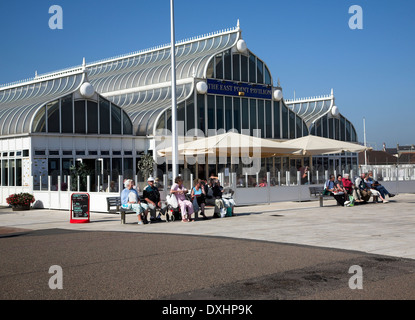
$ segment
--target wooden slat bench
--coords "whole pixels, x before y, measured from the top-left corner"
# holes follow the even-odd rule
[[[109,213],[120,214],[121,216],[121,223],[125,225],[125,215],[128,214],[136,214],[136,212],[131,210],[127,210],[121,207],[121,198],[119,197],[108,197],[106,198],[107,202],[107,210]]]

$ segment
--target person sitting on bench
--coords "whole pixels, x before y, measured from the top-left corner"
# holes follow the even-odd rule
[[[157,187],[155,186],[155,182],[154,178],[150,177],[149,177],[147,182],[148,182],[147,186],[144,188],[143,193],[143,198],[144,198],[143,202],[147,204],[150,212],[150,220],[162,221],[160,217],[156,217],[156,209],[159,208],[161,209],[161,214],[164,215],[166,211],[167,207],[166,205],[164,206],[163,207],[160,199],[160,194]]]
[[[171,188],[171,189],[170,193],[175,195],[177,199],[178,204],[181,210],[182,220],[182,222],[189,222],[194,221],[191,217],[194,211],[193,209],[193,205],[190,201],[186,199],[186,194],[188,191],[183,185],[183,179],[179,176],[175,178],[175,183]]]
[[[138,224],[141,225],[146,221],[148,210],[148,205],[140,202],[139,196],[137,192],[133,187],[133,180],[129,179],[125,181],[125,189],[121,193],[121,204],[124,209],[131,210],[135,211],[137,215],[138,219]]]
[[[344,196],[344,192],[341,192],[337,189],[335,181],[335,177],[334,175],[330,175],[329,180],[326,181],[324,189],[323,195],[332,195],[335,199],[337,203],[337,205],[342,206],[344,206],[345,201]]]

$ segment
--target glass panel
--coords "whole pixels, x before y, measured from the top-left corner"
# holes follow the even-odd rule
[[[157,126],[157,128],[155,129],[160,130],[166,128],[165,119],[166,121],[165,116],[166,118],[166,112],[163,112],[159,119]],[[124,133],[126,134],[125,130]]]
[[[241,123],[240,102],[240,98],[235,98],[233,99],[234,101],[234,124],[233,126],[240,134],[241,130]]]
[[[47,104],[48,122],[48,132],[55,133],[59,133],[59,123],[60,125],[59,116],[59,100],[55,101]]]
[[[61,99],[61,127],[62,133],[73,133],[73,116],[72,95],[71,95]]]
[[[264,64],[263,63],[261,60],[257,59],[257,81],[258,83],[262,83],[264,82],[263,71]]]
[[[222,54],[218,54],[220,55],[217,55],[215,59],[216,59],[216,72],[215,77],[218,79],[223,79],[223,63]]]
[[[22,160],[20,159],[16,159],[16,186],[22,186]]]
[[[246,98],[242,98],[242,129],[248,129],[249,131],[249,108],[248,99]]]
[[[286,106],[284,104],[282,107],[282,137],[283,139],[287,139],[289,138],[288,131],[288,110]]]
[[[227,132],[233,128],[233,123],[232,102],[232,98],[230,97],[225,97],[225,129]]]
[[[241,81],[246,82],[248,82],[248,58],[246,56],[242,55],[241,56]]]
[[[10,169],[9,172],[9,186],[15,186],[15,160],[11,159],[13,160],[9,160]]]
[[[206,76],[207,74],[207,78],[214,78],[214,59],[212,59],[209,64],[208,66]]]
[[[215,129],[215,96],[208,95],[208,129]]]
[[[1,185],[3,186],[7,186],[8,184],[8,160],[2,160],[2,175]]]
[[[290,137],[291,139],[295,139],[295,113],[290,110],[289,113],[290,129]]]
[[[340,123],[339,119],[334,119],[335,121],[335,139],[338,140],[340,139],[339,130],[340,132]]]
[[[333,139],[334,137],[334,120],[335,119],[331,118],[328,121],[328,138]]]
[[[91,101],[87,101],[87,122],[88,134],[97,134],[98,132],[98,104],[95,102]]]
[[[182,122],[183,128],[184,131],[185,119],[185,111],[186,113],[185,107],[185,103],[183,102],[178,105],[177,114],[177,122]]]
[[[224,107],[223,96],[217,96],[216,99],[216,118],[217,130],[225,128],[224,127]]]
[[[266,138],[272,138],[272,116],[271,101],[265,101],[265,109],[266,115],[265,113],[266,125]]]
[[[256,101],[255,99],[251,99],[250,102],[250,135],[253,136],[254,131],[252,130],[257,129],[258,129],[257,124],[257,110]]]
[[[357,142],[357,135],[355,130],[352,124],[351,126],[351,141],[353,142]]]
[[[166,113],[166,118],[167,116],[166,122],[167,128],[170,132],[172,129],[172,117],[171,110],[168,110]]]
[[[236,54],[234,55],[233,56],[233,80],[236,81],[240,81],[241,77],[240,76],[240,55]]]
[[[100,117],[100,134],[110,134],[110,108],[109,101],[106,100],[101,98],[100,101],[99,105],[100,111],[99,109]]]
[[[197,97],[198,115],[197,113],[198,125],[198,129],[205,133],[205,96],[200,94],[198,94]]]
[[[254,55],[250,55],[249,60],[249,82],[256,83],[256,57]]]
[[[224,60],[225,66],[224,64],[225,74],[225,79],[230,80],[232,80],[232,58],[231,60],[232,54],[231,56],[230,50],[229,50],[225,52],[224,56]]]
[[[313,124],[312,123],[311,128],[310,134],[312,135],[316,135],[315,125]]]
[[[84,100],[78,100],[80,101],[75,101],[75,133],[84,134],[86,133],[86,128],[85,109],[85,105],[86,101]]]
[[[340,119],[340,139],[341,141],[345,141],[346,140],[345,137],[345,118],[341,116]]]
[[[128,115],[124,110],[123,113],[123,134],[126,135],[132,135],[133,133],[133,126],[131,121]],[[164,117],[162,115],[163,122],[163,126],[164,124]]]
[[[112,134],[121,134],[121,109],[118,107],[112,104],[111,105],[111,124]]]
[[[123,178],[126,179],[132,179],[134,178],[133,163],[133,158],[124,158],[124,167]]]
[[[262,130],[261,131],[261,137],[264,138],[265,136],[265,130],[264,113],[264,100],[258,100],[258,129]]]
[[[321,123],[321,119],[318,119],[315,121],[316,135],[320,137],[322,136]]]
[[[269,85],[273,84],[271,82],[271,75],[267,67],[264,64],[264,83]]]
[[[195,128],[195,109],[194,100],[195,99],[191,98],[187,101],[186,105],[187,111],[187,123],[186,132]]]
[[[327,115],[322,118],[322,136],[326,138],[328,138],[328,119]]]
[[[281,138],[280,127],[281,129],[280,116],[280,103],[278,102],[274,102],[274,138],[279,139]]]
[[[46,132],[46,106],[42,106],[44,107],[40,108],[35,117],[33,127],[33,131],[36,132]]]
[[[296,137],[298,138],[303,136],[302,129],[302,119],[298,116],[296,116]]]

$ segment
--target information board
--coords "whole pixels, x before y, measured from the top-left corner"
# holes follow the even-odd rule
[[[75,193],[77,194],[72,194],[71,199],[71,223],[86,223],[90,221],[90,199],[89,194],[83,193]]]

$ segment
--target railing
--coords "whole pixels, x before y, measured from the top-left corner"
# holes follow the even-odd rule
[[[222,172],[217,175],[222,186],[232,188],[235,192],[234,197],[237,205],[267,204],[272,202],[287,201],[310,201],[309,185],[323,185],[330,175],[337,172],[323,172],[313,171],[308,172],[307,177],[301,178],[301,171],[269,172],[252,175],[238,175],[234,172]],[[10,194],[24,192],[34,193],[37,202],[34,206],[49,209],[69,210],[71,193],[86,192],[91,195],[91,211],[106,212],[106,204],[105,197],[119,195],[123,187],[124,177],[120,175],[115,178],[113,187],[108,188],[108,183],[103,183],[99,180],[111,181],[110,177],[103,178],[98,176],[95,184],[91,186],[91,176],[86,177],[87,182],[85,188],[81,188],[81,178],[77,176],[75,184],[69,176],[57,177],[57,184],[52,184],[52,176],[32,178],[29,186],[0,186],[0,205],[7,205],[6,199]],[[355,172],[348,172],[352,180],[362,172],[373,171],[375,179],[379,180],[392,193],[415,193],[415,166],[404,165],[399,167],[393,166],[371,166],[361,167]],[[163,174],[158,183],[163,195],[167,193],[174,181],[167,174]],[[190,171],[185,171],[182,175],[184,186],[190,190],[193,186],[194,176]],[[142,191],[146,184],[142,177],[135,176],[133,180]],[[345,171],[340,173],[344,175]]]

